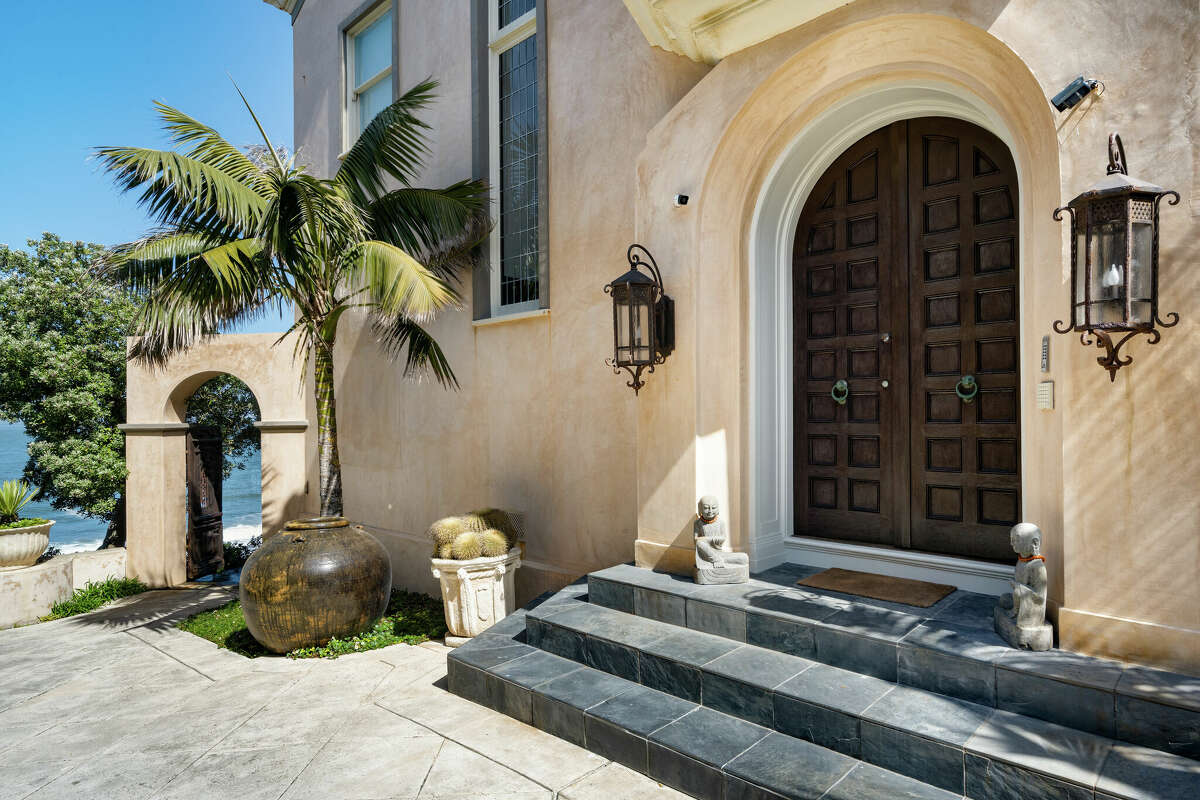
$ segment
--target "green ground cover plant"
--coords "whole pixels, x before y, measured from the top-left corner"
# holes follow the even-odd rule
[[[0,530],[4,530],[28,527],[47,523],[50,520],[38,518],[24,518],[17,521],[4,523],[0,523]]]
[[[292,658],[333,658],[351,653],[367,651],[401,643],[412,645],[444,636],[447,631],[441,601],[422,594],[397,590],[392,593],[386,613],[373,628],[354,637],[332,640],[322,647],[297,649],[286,655]],[[194,615],[178,623],[178,627],[215,643],[219,646],[251,658],[273,655],[255,640],[248,631],[239,601],[234,600],[218,608]]]
[[[41,618],[42,621],[49,621],[80,614],[97,609],[113,601],[147,591],[149,587],[136,578],[111,578],[98,583],[88,582],[84,588],[76,590],[71,597],[53,605],[49,614]]]

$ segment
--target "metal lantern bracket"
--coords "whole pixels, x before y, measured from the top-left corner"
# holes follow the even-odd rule
[[[1095,346],[1105,351],[1096,361],[1109,372],[1110,381],[1114,381],[1117,370],[1132,363],[1132,357],[1119,352],[1125,344],[1139,334],[1147,335],[1147,344],[1157,344],[1161,339],[1159,328],[1174,327],[1180,317],[1175,311],[1160,317],[1158,306],[1158,257],[1160,204],[1164,197],[1172,207],[1181,201],[1178,193],[1129,177],[1124,147],[1119,135],[1112,132],[1108,142],[1107,178],[1080,194],[1067,205],[1054,210],[1053,219],[1062,222],[1064,211],[1069,215],[1071,228],[1071,294],[1067,321],[1055,320],[1053,330],[1060,334],[1076,332],[1085,346]],[[1092,296],[1093,272],[1104,267],[1093,263],[1092,251],[1094,204],[1113,201],[1122,202],[1123,216],[1118,219],[1127,225],[1123,232],[1125,252],[1122,264],[1126,291],[1122,319],[1118,322],[1091,319],[1096,299]],[[1133,201],[1150,207],[1150,262],[1139,267],[1150,272],[1149,319],[1133,317],[1130,311],[1132,304],[1129,290],[1132,280],[1133,259],[1129,207]],[[1085,253],[1078,253],[1081,236]],[[1081,271],[1080,256],[1084,259]]]

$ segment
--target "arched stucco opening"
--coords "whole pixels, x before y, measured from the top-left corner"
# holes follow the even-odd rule
[[[1042,87],[1018,56],[986,31],[944,16],[890,15],[842,27],[819,20],[721,62],[653,134],[640,162],[639,233],[667,265],[668,291],[675,291],[680,321],[670,379],[648,385],[639,404],[639,563],[678,569],[690,556],[672,521],[689,513],[696,494],[717,490],[735,522],[735,535],[751,553],[756,570],[797,557],[791,506],[791,247],[797,219],[811,186],[842,151],[868,133],[896,120],[922,116],[956,116],[993,132],[1010,148],[1017,166],[1020,191],[1022,440],[1039,444],[1022,448],[1023,517],[1043,526],[1051,559],[1060,554],[1062,525],[1062,415],[1037,415],[1033,409],[1041,335],[1064,298],[1063,234],[1049,217],[1060,196],[1057,137]],[[672,214],[661,198],[699,183],[696,215]],[[1052,579],[1055,597],[1061,597],[1061,566]],[[890,571],[914,574],[893,560]]]
[[[276,344],[276,334],[249,335],[222,335],[176,356],[159,369],[131,361],[127,373],[127,423],[120,428],[126,433],[127,487],[127,546],[130,574],[153,586],[175,585],[186,581],[186,511],[181,500],[185,492],[185,438],[188,427],[185,417],[188,398],[203,384],[221,374],[230,374],[245,383],[257,400],[260,412],[262,516],[263,534],[269,536],[279,529],[287,518],[301,512],[306,504],[307,451],[304,437],[308,427],[306,393],[301,361],[294,359],[291,340]]]

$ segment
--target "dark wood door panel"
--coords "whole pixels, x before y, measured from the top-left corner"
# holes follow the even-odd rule
[[[191,425],[186,436],[186,461],[187,509],[188,523],[186,549],[186,572],[188,580],[221,571],[224,567],[222,500],[222,468],[223,462],[222,435],[219,429],[209,426]]]
[[[1014,165],[1006,147],[995,137],[970,123],[944,118],[927,118],[908,121],[908,186],[911,319],[910,336],[915,356],[911,362],[911,546],[918,549],[983,558],[1011,558],[1007,528],[1019,520],[1019,390],[1017,272],[1017,185]],[[980,389],[972,402],[961,401],[954,389],[965,375],[972,375]]]
[[[906,440],[893,423],[900,411],[891,399],[896,390],[882,388],[883,381],[903,380],[908,367],[892,363],[896,351],[888,326],[906,313],[906,303],[896,293],[897,282],[904,283],[903,215],[893,188],[903,178],[904,128],[890,125],[860,141],[839,157],[815,186],[797,229],[793,255],[794,332],[795,516],[799,528],[808,534],[876,543],[891,543],[907,509],[904,475],[896,469],[905,456]],[[830,394],[838,381],[847,382],[845,404],[838,404]]]
[[[897,122],[864,138],[840,156],[816,184],[797,227],[793,259],[794,329],[795,516],[797,532],[987,558],[1008,558],[1007,527],[1020,517],[1019,426],[1017,183],[1011,155],[999,139],[968,123],[942,117]],[[964,375],[974,375],[981,390],[971,403],[960,401],[954,389]],[[839,379],[850,387],[845,404],[837,404],[829,394]]]

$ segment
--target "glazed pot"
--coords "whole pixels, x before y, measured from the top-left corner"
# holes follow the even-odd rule
[[[365,530],[340,517],[315,517],[289,521],[282,532],[270,537],[250,557],[241,570],[239,594],[247,628],[256,640],[273,652],[284,653],[300,648],[323,646],[333,637],[348,638],[372,627],[386,611],[391,589],[391,568],[389,556],[383,546]]]
[[[515,547],[505,555],[464,560],[432,558],[431,563],[432,575],[440,581],[446,621],[449,632],[445,640],[447,645],[454,646],[481,633],[514,611],[515,605],[515,570],[521,566],[521,548]]]
[[[12,529],[0,529],[0,570],[15,569],[34,565],[49,545],[49,531],[55,523],[50,521],[25,527]]]

